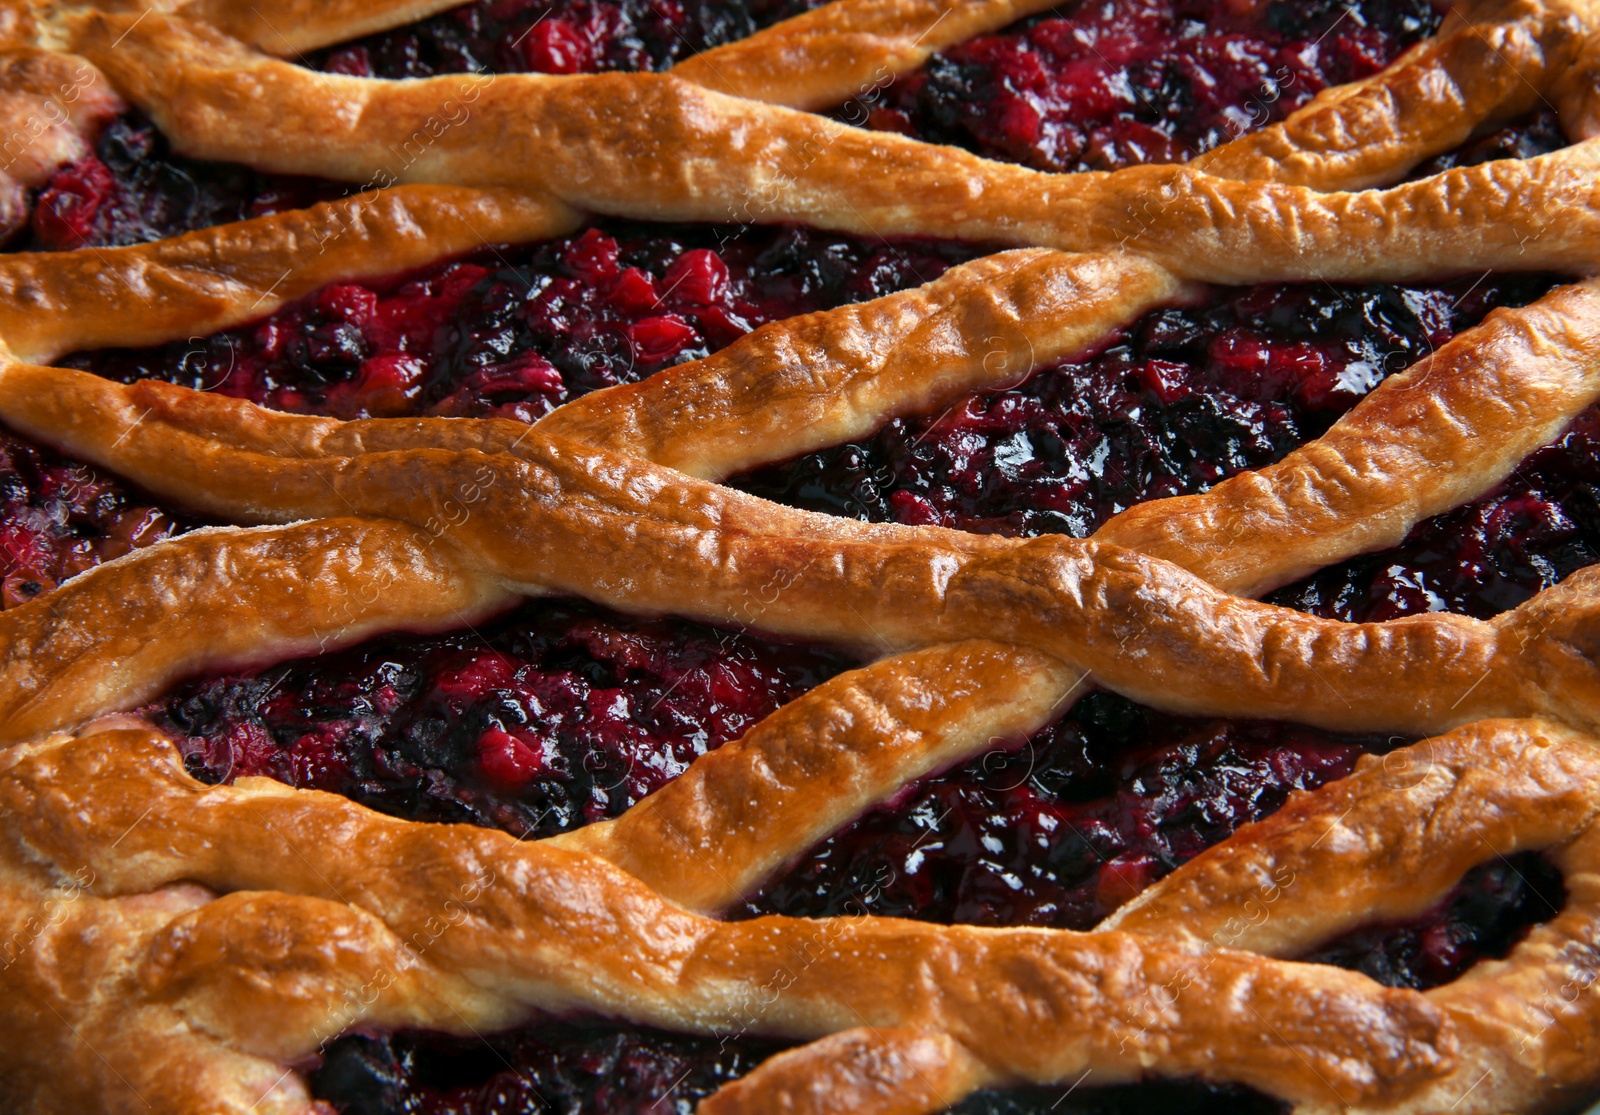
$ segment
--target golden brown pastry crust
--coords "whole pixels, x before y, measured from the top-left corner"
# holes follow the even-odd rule
[[[721,95],[672,76],[647,74],[459,76],[392,82],[317,74],[243,49],[213,31],[153,14],[135,24],[123,17],[88,16],[75,44],[190,154],[357,182],[430,181],[531,190],[595,212],[653,219],[772,222],[789,220],[870,235],[931,235],[1077,251],[1132,249],[1186,278],[1216,282],[1376,278],[1396,280],[1490,269],[1585,268],[1597,237],[1594,167],[1587,149],[1459,169],[1382,191],[1319,194],[1305,187],[1218,177],[1187,165],[1053,176],[884,133],[861,131],[811,114]],[[1403,169],[1409,152],[1381,154],[1378,161]]]
[[[744,469],[868,435],[896,416],[935,413],[966,393],[1009,386],[1039,367],[1089,351],[1151,309],[1183,300],[1190,288],[1157,266],[1123,256],[1017,250],[960,265],[925,286],[859,304],[771,323],[707,358],[667,370],[639,383],[606,389],[561,407],[539,422],[540,430],[646,459],[704,479],[717,480]]]
[[[29,803],[0,871],[9,926],[57,908],[82,825],[96,826],[97,904],[74,912],[73,931],[100,944],[53,953],[93,967],[94,995],[61,1008],[121,1051],[129,1040],[105,1005],[140,1002],[160,1048],[201,1066],[150,1081],[174,1110],[307,1110],[296,1076],[245,1097],[238,1084],[301,1058],[374,967],[395,977],[368,1017],[373,1026],[503,1024],[531,1006],[571,1003],[689,1029],[714,1027],[733,987],[812,927],[731,933],[670,905],[714,909],[807,842],[934,764],[971,757],[995,733],[1024,732],[1093,678],[1161,704],[1434,729],[1488,715],[1547,713],[1587,727],[1595,712],[1588,573],[1488,625],[1444,616],[1351,630],[1231,598],[1391,537],[1421,516],[1482,491],[1591,398],[1592,290],[1583,284],[1491,321],[1383,388],[1328,436],[1250,482],[1135,510],[1103,533],[1177,564],[1094,543],[1007,543],[946,532],[857,526],[776,509],[657,467],[674,463],[706,478],[845,436],[958,391],[1003,383],[1025,364],[972,368],[985,328],[1062,356],[1202,277],[1402,277],[1473,265],[1588,266],[1592,154],[1586,148],[1366,194],[1313,194],[1391,182],[1460,133],[1547,92],[1581,120],[1588,5],[1482,5],[1386,72],[1187,168],[1053,179],[696,90],[680,76],[322,84],[178,18],[114,16],[47,22],[42,41],[77,43],[198,152],[228,155],[288,120],[313,168],[382,184],[379,139],[418,143],[401,176],[441,179],[518,236],[578,219],[565,205],[628,213],[869,224],[1106,253],[1018,252],[959,269],[933,288],[772,328],[707,361],[554,415],[533,432],[510,422],[300,420],[152,384],[126,389],[9,361],[0,372],[0,412],[10,424],[173,492],[182,467],[208,477],[181,494],[245,522],[329,516],[318,524],[208,533],[117,562],[0,619],[33,694],[19,704],[33,733],[120,706],[205,653],[293,653],[330,616],[344,638],[554,587],[625,605],[747,620],[749,592],[802,568],[761,625],[907,649],[813,691],[615,824],[511,851],[520,891],[413,966],[394,925],[473,880],[471,855],[502,837],[379,820],[351,805],[251,779],[230,790],[196,788],[145,726],[14,749]],[[928,1110],[988,1081],[1057,1079],[1082,1065],[1125,1079],[1151,1040],[1156,1071],[1250,1081],[1317,1111],[1339,1100],[1375,1110],[1430,1110],[1469,1066],[1491,1063],[1516,994],[1595,969],[1549,948],[1474,969],[1443,1008],[1339,974],[1249,958],[1136,936],[940,930],[862,919],[788,1004],[761,1016],[764,1032],[838,1036],[777,1059],[706,1105],[709,1110]],[[180,265],[206,278],[195,296],[172,283],[141,339],[180,336],[186,320],[242,321],[265,263],[297,256],[297,225],[269,220],[230,242],[247,278],[230,287],[196,240],[127,251],[103,275]],[[1454,1110],[1524,1109],[1590,1083],[1593,1064],[1540,1033],[1496,1088]],[[427,189],[378,195],[399,210],[331,248],[326,274],[371,274],[390,243],[398,259],[431,258],[399,225],[413,212],[449,216]],[[52,1022],[16,1079],[39,1102],[119,1103],[80,1084],[106,1076]],[[189,599],[116,617],[128,654],[105,654],[106,625],[65,622],[44,606],[91,611],[157,565],[183,571]],[[232,614],[264,636],[156,625],[259,577],[307,596],[298,610],[266,595]],[[682,997],[618,982],[611,962],[690,943],[705,982]],[[618,945],[595,956],[532,950],[576,976],[531,979],[522,943],[567,912]],[[316,855],[371,844],[372,862],[416,869],[333,891],[286,835],[306,834]],[[179,857],[106,827],[154,798],[172,805]],[[75,346],[71,321],[0,320],[0,335],[33,360]],[[73,311],[97,273],[0,263],[0,282],[38,280]],[[1515,763],[1497,742],[1507,732],[1593,745],[1564,728],[1473,725],[1447,745]],[[791,785],[829,799],[818,817],[750,817],[742,792],[782,796]],[[1040,1011],[1104,1030],[1065,1057],[1030,1024]],[[829,997],[860,979],[891,1005],[862,1022]],[[277,841],[207,842],[268,810]],[[139,311],[114,302],[99,343],[122,342]],[[1582,1047],[1600,1020],[1583,1007],[1557,1014]],[[644,139],[653,167],[618,160],[615,145]],[[908,175],[887,201],[861,169]],[[825,32],[791,55],[796,67],[831,50]],[[1250,1021],[1239,995],[1292,1013]],[[933,1091],[889,1087],[908,1063]],[[127,671],[115,693],[94,672],[108,661]],[[559,546],[594,557],[591,569],[565,569]],[[1572,789],[1552,773],[1540,785],[1558,805]],[[980,282],[995,292],[978,314],[963,314]],[[1222,1042],[1199,1038],[1220,1000]],[[50,980],[62,969],[35,964],[13,978]],[[361,15],[337,6],[314,35]],[[1509,53],[1533,94],[1496,68]],[[676,423],[651,408],[693,400]],[[644,132],[614,117],[655,112]],[[498,197],[459,188],[506,181]],[[1231,548],[1214,530],[1243,524]],[[692,449],[694,422],[716,431]]]
[[[971,1075],[988,1079],[1054,1079],[1092,1069],[1112,1080],[1135,1078],[1144,1067],[1181,1075],[1209,1071],[1218,1047],[1252,1051],[1239,1077],[1296,1100],[1390,1098],[1448,1068],[1452,1047],[1435,1010],[1416,992],[1385,989],[1354,973],[1221,951],[1173,1004],[1131,1018],[1125,1003],[1148,998],[1194,963],[1190,948],[1132,934],[942,927],[882,918],[708,920],[674,908],[633,877],[591,856],[474,827],[418,825],[383,817],[341,799],[253,778],[229,787],[204,787],[185,774],[172,746],[153,732],[123,729],[80,739],[58,738],[12,749],[0,780],[11,857],[21,845],[34,872],[83,865],[94,876],[85,893],[108,900],[193,882],[232,899],[204,904],[146,938],[133,1003],[163,1002],[217,1042],[246,1055],[281,1060],[314,1047],[328,1023],[328,990],[359,990],[372,972],[342,956],[346,949],[394,966],[394,993],[344,999],[349,1024],[424,1025],[456,1032],[504,1023],[531,1008],[588,1008],[652,1024],[716,1035],[746,1024],[759,1032],[810,1038],[860,1024],[927,1029],[952,1036],[982,1066]],[[43,888],[0,891],[7,915],[26,913]],[[442,932],[427,928],[452,899],[464,913]],[[404,944],[428,946],[407,961]]]
[[[811,847],[920,776],[942,770],[983,751],[1005,748],[1047,723],[1060,704],[1060,693],[1088,680],[1048,655],[982,640],[968,640],[895,656],[836,677],[775,713],[740,739],[699,760],[664,793],[653,794],[617,820],[588,825],[553,841],[603,857],[689,909],[716,912],[752,896],[760,885],[799,851]]]

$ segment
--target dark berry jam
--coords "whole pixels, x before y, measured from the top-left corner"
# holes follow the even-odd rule
[[[1076,1081],[1056,1086],[979,1092],[949,1110],[951,1115],[1286,1115],[1290,1107],[1247,1088],[1154,1079],[1131,1085],[1095,1087],[1092,1071]]]
[[[198,525],[193,519],[163,510],[126,485],[86,465],[0,431],[0,607],[16,607],[89,568]]]
[[[93,155],[59,169],[36,197],[29,231],[10,246],[19,250],[56,250],[127,245],[161,239],[197,229],[306,206],[353,192],[355,188],[347,184],[261,173],[235,164],[194,160],[174,154],[167,140],[140,114],[134,111],[111,122],[100,136]]]
[[[384,812],[420,820],[477,823],[531,836],[547,836],[613,816],[680,774],[694,758],[738,736],[778,707],[855,662],[833,651],[675,620],[640,621],[572,601],[536,601],[482,629],[438,637],[386,637],[349,649],[252,672],[189,681],[150,711],[184,743],[188,769],[208,783],[261,774],[293,785],[336,792]]]
[[[453,1039],[436,1034],[405,1033],[384,1037],[351,1036],[332,1043],[312,1081],[316,1096],[336,1104],[342,1115],[529,1115],[546,1111],[566,1115],[691,1115],[698,1101],[782,1049],[784,1044],[742,1036],[694,1037],[653,1030],[596,1023],[545,1022],[538,1025],[479,1039]]]
[[[1510,124],[1473,138],[1454,150],[1425,161],[1414,168],[1411,178],[1423,178],[1455,168],[1475,166],[1505,159],[1525,159],[1547,154],[1566,147],[1569,143],[1561,128],[1557,114],[1553,109],[1544,108]]]
[[[126,382],[160,379],[243,398],[282,410],[349,417],[406,415],[497,416],[533,421],[559,404],[595,389],[645,378],[659,369],[706,355],[765,322],[875,297],[933,280],[953,263],[982,253],[978,249],[932,242],[892,243],[793,228],[637,225],[621,223],[534,245],[494,250],[387,282],[337,284],[250,327],[146,350],[106,350],[60,361]]]
[[[1561,439],[1528,457],[1503,484],[1482,499],[1417,524],[1398,547],[1333,565],[1271,595],[1271,601],[1324,616],[1354,621],[1378,621],[1421,612],[1446,610],[1485,619],[1514,607],[1581,568],[1600,560],[1600,409],[1593,408],[1578,417]]]
[[[868,441],[831,448],[745,474],[729,482],[764,498],[847,517],[1017,535],[1060,533],[1086,537],[1117,512],[1151,499],[1205,490],[1236,472],[1269,464],[1326,429],[1389,374],[1410,365],[1497,306],[1522,305],[1544,293],[1555,281],[1547,276],[1506,276],[1422,286],[1304,284],[1216,290],[1201,305],[1157,310],[1136,323],[1090,359],[1040,370],[1018,388],[970,396],[941,414],[894,420]]]
[[[405,1033],[384,1037],[352,1036],[333,1043],[312,1079],[316,1097],[333,1102],[344,1115],[522,1115],[545,1112],[578,1115],[691,1115],[698,1101],[784,1048],[782,1043],[748,1037],[706,1038],[594,1023],[549,1022],[471,1042],[429,1034]],[[1275,1115],[1288,1109],[1248,1089],[1156,1080],[1132,1086],[1094,1087],[1091,1074],[1078,1085],[979,1092],[951,1109],[952,1115]]]
[[[1017,751],[991,753],[969,766],[919,784],[892,807],[872,812],[818,847],[751,901],[747,912],[814,916],[861,912],[942,922],[1089,929],[1150,884],[1246,823],[1276,811],[1293,789],[1311,788],[1346,775],[1360,756],[1402,742],[1383,737],[1340,736],[1276,722],[1202,721],[1161,714],[1111,694],[1097,693],[1086,698]]]
[[[1134,164],[1179,162],[1290,114],[1322,89],[1373,74],[1437,28],[1441,15],[1425,0],[1234,4],[1193,0],[1083,0],[1054,12],[1024,20],[1001,32],[977,37],[935,55],[922,70],[868,91],[839,112],[842,119],[1052,171],[1105,170]]]
[[[1387,986],[1425,990],[1454,981],[1480,960],[1504,957],[1532,926],[1557,916],[1568,897],[1560,872],[1537,853],[1521,853],[1497,859],[1470,870],[1448,896],[1426,913],[1405,922],[1370,927],[1350,933],[1302,959],[1356,970]]]
[[[761,28],[820,4],[824,0],[555,0],[480,0],[425,20],[317,53],[308,62],[313,68],[356,76],[403,78],[472,72],[533,72],[565,74],[611,71],[662,71],[693,54],[749,36]]]

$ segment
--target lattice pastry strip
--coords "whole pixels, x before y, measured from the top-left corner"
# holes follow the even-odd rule
[[[290,419],[290,421],[293,421],[293,419]],[[151,428],[154,429],[154,427]],[[130,417],[131,419],[131,416]]]
[[[1238,559],[1241,552],[1255,554],[1249,572],[1259,579],[1265,566],[1270,577],[1272,557],[1306,562],[1306,557],[1281,541],[1294,535],[1288,528],[1297,518],[1310,536],[1313,511],[1326,516],[1332,505],[1326,495],[1289,500],[1288,493],[1329,490],[1353,497],[1359,490],[1348,486],[1349,468],[1387,482],[1387,487],[1369,488],[1360,499],[1351,498],[1341,517],[1347,527],[1316,540],[1324,553],[1339,556],[1370,544],[1372,525],[1360,516],[1365,513],[1377,521],[1394,521],[1394,538],[1420,518],[1492,486],[1527,449],[1541,442],[1571,414],[1589,404],[1594,392],[1580,350],[1572,353],[1570,378],[1562,380],[1548,344],[1533,341],[1553,334],[1547,314],[1564,309],[1566,320],[1579,320],[1577,303],[1505,313],[1460,338],[1411,373],[1393,378],[1324,438],[1263,473],[1223,485],[1206,496],[1160,502],[1118,519],[1110,529],[1114,532],[1120,524],[1160,524],[1168,549],[1196,557],[1214,522],[1239,518],[1254,504],[1277,517],[1226,552]],[[280,432],[269,434],[259,428],[245,440],[234,432],[231,444],[300,456],[337,450],[338,443],[392,448],[429,443],[416,437],[433,431],[436,445],[445,437],[497,426],[492,423],[430,422],[368,422],[343,426],[321,419],[278,419],[274,424]],[[706,872],[702,858],[717,849],[718,814],[711,814],[697,834],[697,855],[663,855],[664,863],[683,861],[685,869],[698,869],[704,887],[723,888],[722,879],[739,879],[736,888],[721,890],[716,906],[731,900],[761,871],[741,876],[737,866],[724,863],[716,872]],[[713,368],[685,368],[653,378],[643,387],[618,389],[632,401],[628,409],[647,414],[662,410],[660,399],[679,397],[681,380],[717,379]],[[133,388],[122,423],[163,421],[170,390],[150,386]],[[224,430],[228,415],[245,409],[223,400],[188,399],[191,405],[175,413],[212,431]],[[16,425],[49,435],[66,424],[68,413],[79,411],[76,394],[71,406],[24,415],[13,403],[6,416]],[[126,438],[124,427],[114,424],[85,430],[79,435],[79,449],[114,443],[135,451],[140,443]],[[1501,412],[1470,418],[1473,400],[1524,408],[1539,421],[1493,421]],[[1456,461],[1454,476],[1437,476],[1425,485],[1416,482],[1427,460]],[[791,419],[791,410],[752,394],[746,405]],[[790,828],[775,817],[774,832],[793,832],[799,842],[821,833],[809,826]],[[1408,465],[1373,468],[1372,446]],[[678,792],[669,790],[641,813],[641,818],[677,800]],[[526,435],[521,427],[503,423],[501,447]],[[686,428],[695,428],[706,416],[704,410],[682,410]],[[1339,477],[1343,486],[1308,484],[1306,475]],[[403,611],[393,611],[390,619],[414,623],[438,622],[422,614],[403,620]],[[165,445],[147,454],[151,462],[171,461]],[[768,851],[767,855],[781,860],[805,844]],[[979,727],[965,737],[979,747],[989,738]],[[1421,507],[1415,502],[1417,491],[1431,492],[1436,502]],[[121,471],[138,473],[126,458],[107,461]],[[1041,716],[1055,701],[1043,699],[1028,706]],[[1407,438],[1383,440],[1385,429],[1405,430]],[[1344,468],[1316,467],[1318,460],[1348,461]],[[110,393],[122,391],[90,380],[86,387]],[[412,436],[399,442],[379,434],[391,430]],[[1584,295],[1582,286],[1555,297],[1570,299]],[[1063,679],[1063,691],[1081,682],[1081,675]],[[1461,446],[1471,446],[1483,455],[1476,462]],[[1378,514],[1386,499],[1395,501],[1393,511]],[[50,398],[43,390],[31,402],[36,406]],[[193,407],[200,404],[211,415],[201,419]],[[690,827],[682,817],[674,817],[680,831]],[[1354,546],[1345,531],[1361,531]],[[552,423],[575,410],[567,408],[552,418]],[[103,710],[100,705],[78,710],[85,714]],[[1025,678],[1039,667],[1014,671]],[[1529,347],[1536,348],[1544,360],[1534,359]],[[291,514],[310,513],[303,506]],[[582,840],[596,840],[600,830]],[[1440,446],[1439,437],[1453,438]]]
[[[181,21],[152,15],[137,24],[90,20],[78,47],[188,152],[204,157],[244,161],[265,169],[370,183],[393,181],[393,151],[446,112],[436,140],[399,176],[405,180],[536,190],[590,211],[635,217],[709,221],[788,220],[872,235],[955,235],[963,239],[1092,251],[1128,245],[1184,277],[1216,282],[1357,278],[1384,263],[1383,277],[1398,280],[1454,270],[1525,268],[1531,241],[1550,264],[1581,270],[1594,251],[1592,157],[1586,145],[1542,157],[1458,169],[1383,191],[1320,194],[1303,187],[1223,179],[1185,167],[1135,167],[1105,174],[1047,175],[887,134],[864,132],[811,115],[711,93],[669,77],[643,75],[450,77],[393,82],[318,74],[253,53]],[[1130,194],[1151,200],[1145,211],[1127,205]]]
[[[504,1024],[529,1006],[559,1009],[580,1004],[675,1028],[723,1033],[739,1025],[750,996],[781,970],[793,974],[762,1026],[802,1038],[852,1026],[908,1026],[948,1034],[982,1060],[976,1078],[1058,1078],[1090,1067],[1126,1079],[1143,1060],[1162,1072],[1193,1072],[1209,1066],[1219,1045],[1254,1050],[1240,1076],[1276,1094],[1311,1100],[1335,1080],[1353,1097],[1387,1098],[1446,1067],[1452,1044],[1438,1032],[1438,1014],[1418,993],[1384,989],[1350,972],[1228,953],[1153,1025],[1126,1017],[1119,1004],[1164,985],[1194,963],[1193,949],[1130,934],[940,927],[887,919],[711,921],[683,912],[625,873],[587,855],[468,826],[420,826],[385,818],[338,798],[255,779],[209,790],[185,775],[171,744],[146,730],[115,731],[14,748],[1,786],[12,834],[47,864],[82,863],[93,873],[95,896],[148,895],[187,882],[230,894],[166,925],[136,975],[144,996],[170,1003],[216,1037],[255,1055],[282,1058],[315,1042],[341,992],[357,992],[373,973],[343,956],[346,942],[407,985],[336,1025],[365,1022],[463,1030]],[[402,942],[421,940],[442,902],[474,886],[467,916],[408,961]],[[275,968],[304,990],[287,996],[277,980],[253,978],[269,941]],[[1285,1036],[1284,1044],[1259,1043],[1263,1019]],[[97,803],[92,816],[69,805],[88,796]],[[265,918],[250,903],[280,908]]]
[[[1577,346],[1575,347],[1579,347],[1580,350],[1581,348],[1581,346]]]

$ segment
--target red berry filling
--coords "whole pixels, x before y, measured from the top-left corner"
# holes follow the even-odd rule
[[[1476,502],[1419,523],[1396,548],[1347,560],[1273,593],[1271,601],[1317,614],[1353,621],[1378,621],[1421,612],[1445,610],[1486,618],[1516,606],[1579,569],[1600,561],[1600,408],[1592,408],[1578,417],[1561,439],[1532,455],[1498,488]]]
[[[22,250],[62,250],[135,244],[173,236],[187,231],[305,206],[355,191],[347,184],[267,174],[232,164],[195,160],[173,154],[167,141],[140,113],[132,112],[110,123],[97,141],[94,154],[58,170],[35,199],[30,232],[10,247]]]
[[[1454,980],[1480,959],[1504,957],[1534,924],[1556,917],[1568,896],[1560,873],[1536,853],[1521,853],[1493,860],[1469,871],[1447,897],[1426,913],[1408,921],[1355,931],[1327,944],[1301,959],[1354,969],[1387,986],[1428,989]]]
[[[347,1038],[333,1045],[313,1080],[317,1096],[335,1102],[346,1115],[520,1115],[541,1112],[586,1113],[609,1115],[691,1115],[698,1101],[783,1048],[783,1043],[740,1036],[696,1037],[615,1025],[545,1021],[536,1027],[469,1041],[419,1033]]]
[[[925,782],[890,807],[871,813],[815,849],[749,904],[748,914],[837,915],[851,911],[942,922],[1089,929],[1133,896],[1241,825],[1275,811],[1293,789],[1311,788],[1347,774],[1361,754],[1393,746],[1386,738],[1345,737],[1276,722],[1202,721],[1160,714],[1110,694],[1097,692],[1017,749],[991,752],[976,763]]]
[[[209,783],[251,774],[342,794],[375,809],[418,820],[484,824],[531,837],[549,836],[615,815],[680,774],[694,758],[738,736],[779,706],[853,664],[852,658],[823,648],[773,642],[677,620],[639,621],[577,603],[542,601],[477,631],[440,637],[391,637],[265,670],[190,681],[150,711],[184,742],[186,766]]]
[[[1284,117],[1323,89],[1373,74],[1437,28],[1441,16],[1426,0],[1241,4],[1184,0],[1081,0],[1062,14],[1048,13],[946,49],[919,71],[866,89],[837,113],[848,122],[901,133],[1052,171],[1104,170],[1133,164],[1178,162]]]
[[[1410,365],[1497,306],[1526,304],[1550,287],[1549,276],[1506,276],[1428,286],[1302,284],[1216,290],[1200,305],[1155,311],[1133,325],[1097,355],[1041,370],[1018,388],[970,396],[940,415],[895,420],[868,441],[828,449],[736,478],[729,483],[767,498],[848,517],[1018,535],[1063,533],[1086,537],[1117,512],[1150,499],[1204,490],[1241,470],[1262,467],[1323,431],[1390,373]]]
[[[1114,0],[1105,4],[1079,3],[1066,15],[1045,14],[949,49],[918,72],[874,84],[838,111],[841,118],[1052,170],[1105,169],[1138,163],[1178,161],[1285,115],[1323,87],[1372,73],[1437,26],[1438,16],[1424,0],[1394,5],[1275,2],[1247,7],[1215,1]],[[441,73],[535,71],[551,73],[660,70],[702,49],[732,41],[814,6],[819,0],[585,0],[481,0],[429,19],[320,53],[309,61],[317,68],[361,76],[418,77]],[[141,114],[131,113],[108,126],[92,156],[60,169],[36,199],[31,232],[14,247],[49,250],[136,243],[338,197],[355,189],[347,184],[259,173],[244,167],[179,157]]]
[[[675,621],[639,622],[576,603],[538,602],[471,636],[382,639],[348,652],[187,684],[152,711],[185,739],[190,769],[210,781],[254,773],[339,792],[398,816],[488,824],[539,836],[616,814],[782,703],[852,663],[843,655]],[[1010,533],[1087,532],[1132,502],[1197,489],[1273,460],[1323,429],[1374,384],[1497,306],[1534,298],[1548,279],[1418,288],[1258,288],[1151,315],[1103,350],[1013,390],[972,398],[938,419],[897,422],[876,438],[745,477],[751,490],[834,513]],[[758,323],[926,282],[971,249],[885,245],[801,230],[715,231],[616,224],[548,244],[486,254],[390,282],[338,285],[253,327],[154,351],[87,354],[71,361],[121,379],[163,377],[293,410],[346,416],[430,413],[535,418],[562,401],[717,349]],[[823,844],[757,899],[756,909],[823,915],[854,895],[879,912],[937,920],[1087,926],[1189,857],[1390,741],[1338,737],[1280,724],[1181,721],[1100,693],[1024,745],[919,785]],[[962,45],[842,109],[842,116],[1050,169],[1082,169],[1181,159],[1291,111],[1321,87],[1374,71],[1437,23],[1426,5],[1259,4],[1245,17],[1217,5],[1114,2],[1080,5]],[[745,1039],[697,1039],[620,1027],[544,1023],[479,1043],[422,1035],[346,1039],[331,1046],[316,1089],[346,1112],[681,1111],[778,1047]],[[1600,536],[1592,472],[1600,419],[1589,416],[1492,499],[1418,528],[1399,553],[1361,560],[1284,592],[1300,607],[1379,618],[1441,603],[1488,615],[1593,558]],[[322,55],[327,70],[394,76],[489,70],[657,69],[806,6],[489,0]],[[138,242],[338,195],[348,190],[175,157],[151,127],[132,115],[109,127],[93,158],[63,169],[39,196],[32,248]],[[8,438],[3,538],[8,606],[106,557],[187,525],[80,467]],[[1560,882],[1533,856],[1480,868],[1428,916],[1334,941],[1315,956],[1403,986],[1432,986],[1505,949],[1561,901]],[[962,1113],[1276,1109],[1244,1091],[1157,1083],[1129,1088],[986,1093],[961,1104]],[[1538,153],[1563,142],[1548,117],[1532,118],[1418,170]]]
[[[706,355],[765,322],[866,299],[933,280],[953,263],[982,253],[970,247],[929,242],[890,243],[796,228],[719,229],[715,227],[612,224],[536,245],[494,250],[388,282],[337,284],[252,326],[146,350],[104,350],[61,361],[127,382],[153,377],[244,398],[282,410],[352,417],[420,414],[507,417],[531,422],[562,403],[594,389],[644,378],[661,368]]]
[[[533,72],[564,74],[610,71],[658,71],[703,50],[741,39],[765,26],[823,2],[819,0],[571,0],[479,0],[431,18],[318,53],[308,61],[315,68],[349,75],[400,78],[471,72]]]
[[[192,518],[162,510],[125,485],[95,469],[0,431],[0,608],[17,607],[84,570],[198,525]]]

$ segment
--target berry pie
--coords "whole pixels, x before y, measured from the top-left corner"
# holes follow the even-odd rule
[[[1391,1113],[1579,1112],[1600,1098],[1600,284],[1600,5],[1571,0],[843,0],[9,0],[0,18],[0,1109],[33,1115],[221,1115]]]

